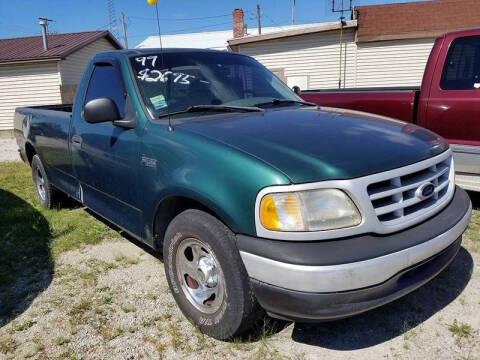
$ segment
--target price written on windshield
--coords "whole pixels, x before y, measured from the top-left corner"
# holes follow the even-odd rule
[[[174,84],[190,85],[190,80],[195,78],[196,76],[187,74],[180,72],[173,72],[169,70],[162,70],[164,71],[148,68],[144,68],[138,72],[137,76],[140,80],[148,82],[160,82],[164,83],[168,81],[168,80],[172,80]],[[138,57],[134,59],[144,67],[150,63],[151,67],[155,67],[158,57],[159,56],[149,56],[145,57]]]

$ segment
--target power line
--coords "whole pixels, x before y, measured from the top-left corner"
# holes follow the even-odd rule
[[[204,17],[184,18],[159,18],[159,20],[164,21],[183,21],[200,20],[218,18],[224,17],[231,16],[231,14],[224,14],[222,15],[210,16]],[[130,16],[130,18],[134,19],[145,20],[155,21],[158,19],[154,18],[140,17],[134,16]]]
[[[198,27],[193,27],[175,30],[170,32],[164,32],[163,35],[172,35],[179,34],[183,31],[195,30],[199,30],[227,24],[231,24],[231,22],[227,22],[223,23],[219,23]],[[151,34],[147,35],[143,34],[141,35],[129,35],[129,38],[135,38],[153,36],[158,36],[158,34]]]

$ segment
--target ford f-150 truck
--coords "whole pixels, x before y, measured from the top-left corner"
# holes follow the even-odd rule
[[[313,321],[338,319],[363,312],[403,296],[433,278],[452,261],[461,245],[461,239],[471,214],[471,203],[465,191],[455,186],[452,153],[446,140],[420,127],[384,117],[345,110],[320,108],[303,100],[255,60],[240,54],[203,50],[175,49],[144,49],[99,53],[91,60],[79,86],[73,106],[49,106],[17,109],[14,120],[16,137],[22,158],[30,164],[38,201],[47,208],[54,207],[60,193],[70,196],[149,246],[162,251],[167,281],[182,312],[206,334],[223,339],[245,333],[264,313],[290,320]]]
[[[309,91],[302,93],[302,98],[320,105],[351,109],[383,115],[414,123],[431,130],[445,138],[450,142],[455,157],[458,184],[467,190],[480,191],[480,29],[445,34],[436,40],[427,63],[420,89],[364,89]]]

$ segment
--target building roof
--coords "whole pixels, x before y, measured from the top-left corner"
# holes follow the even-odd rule
[[[297,28],[283,29],[284,30],[268,33],[262,31],[262,35],[249,35],[239,38],[232,39],[228,40],[229,46],[235,46],[248,43],[263,41],[295,36],[328,31],[335,30],[339,30],[341,26],[340,22],[332,22],[328,23],[312,24],[307,24],[302,27]],[[354,28],[358,25],[356,20],[350,20],[352,21],[347,21],[343,28]]]
[[[233,37],[233,29],[228,30],[214,31],[207,32],[191,33],[167,35],[162,35],[162,44],[164,47],[187,48],[204,48],[221,50],[225,50],[229,47],[229,42]],[[265,34],[276,33],[284,31],[296,30],[316,26],[323,25],[318,23],[313,24],[307,24],[267,27],[262,27],[262,35]],[[137,48],[158,48],[160,43],[158,36],[150,36],[135,47]],[[257,36],[258,33],[257,28],[248,29],[247,36]]]
[[[358,42],[415,38],[436,37],[451,31],[471,28],[480,26],[480,1],[476,0],[435,0],[409,3],[362,6],[356,7],[358,24],[357,37]]]
[[[79,49],[86,46],[100,38],[105,37],[111,42],[113,46],[119,49],[122,47],[114,37],[107,31],[91,31],[87,32],[56,34],[48,35],[48,50],[44,51],[42,36],[35,36],[15,38],[0,39],[0,64],[4,63],[23,62],[31,62],[51,60],[59,60],[64,58]]]

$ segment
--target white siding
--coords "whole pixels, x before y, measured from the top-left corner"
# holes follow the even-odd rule
[[[402,86],[420,86],[428,57],[434,43],[434,39],[412,39],[408,40],[396,40],[357,44],[357,87],[376,87],[383,86],[387,87]]]
[[[82,48],[68,56],[65,60],[60,61],[59,65],[59,69],[61,76],[61,84],[79,84],[85,68],[92,56],[99,52],[114,50],[114,46],[109,41],[104,38],[100,38],[94,42]]]
[[[359,87],[381,87],[420,86],[424,69],[435,39],[417,39],[385,41],[368,43],[354,43],[354,30],[345,30],[344,35],[344,52],[342,58],[342,72],[346,71],[342,76],[342,87],[352,88]],[[338,88],[340,55],[339,38],[339,31],[330,31],[322,33],[311,34],[247,44],[239,45],[239,52],[252,56],[268,68],[279,71],[283,69],[287,82],[289,77],[308,75],[308,89]]]
[[[9,130],[13,129],[13,118],[15,108],[21,106],[29,106],[61,103],[61,99],[59,86],[60,80],[56,62],[51,63],[16,65],[4,65],[0,66],[0,130]]]
[[[252,56],[270,69],[283,69],[286,78],[308,75],[308,89],[338,88],[340,58],[339,31],[331,31],[320,34],[308,34],[275,40],[271,40],[248,44],[240,45],[239,52]],[[356,49],[353,30],[345,30],[343,36],[344,52],[342,58],[342,72],[346,70],[346,74],[342,74],[342,85],[345,77],[346,87],[355,87],[355,63]]]

